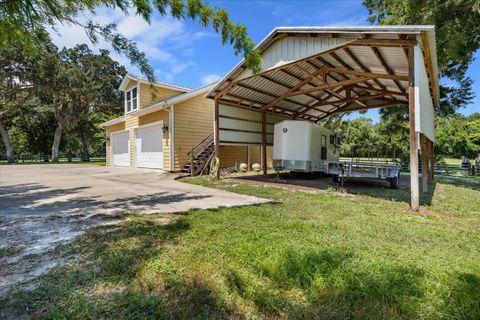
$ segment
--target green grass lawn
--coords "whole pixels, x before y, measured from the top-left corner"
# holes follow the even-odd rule
[[[418,214],[408,209],[408,190],[372,189],[361,195],[345,194],[334,190],[313,194],[247,185],[228,181],[212,182],[205,178],[189,178],[187,182],[273,199],[274,203],[254,206],[193,211],[176,215],[128,215],[121,225],[96,227],[64,249],[66,254],[78,254],[79,260],[67,267],[55,270],[41,279],[38,288],[32,291],[22,291],[0,302],[0,309],[34,318],[194,319],[229,318],[354,319],[480,319],[480,180],[437,178],[432,193],[422,195],[423,208]]]

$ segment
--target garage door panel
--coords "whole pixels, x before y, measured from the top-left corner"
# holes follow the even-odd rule
[[[137,129],[136,138],[136,145],[137,167],[154,168],[163,169],[163,133],[161,125],[156,125],[148,127]]]
[[[129,142],[129,132],[121,132],[123,133],[112,134],[112,151],[113,165],[120,166],[129,166],[130,162],[129,147],[128,148]]]

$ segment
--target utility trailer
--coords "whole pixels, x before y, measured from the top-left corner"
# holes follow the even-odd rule
[[[389,182],[392,189],[396,189],[399,187],[400,171],[401,166],[398,162],[380,161],[345,161],[329,161],[325,163],[325,173],[331,174],[335,182],[340,182],[343,187],[343,182],[351,178],[362,178],[386,180]]]
[[[273,165],[274,169],[279,170],[288,170],[294,172],[325,172],[325,161],[339,161],[339,155],[340,139],[334,132],[316,124],[308,121],[296,120],[284,120],[274,125]]]

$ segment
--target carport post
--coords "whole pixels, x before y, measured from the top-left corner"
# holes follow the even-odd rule
[[[430,163],[431,167],[430,174],[430,180],[433,181],[434,179],[434,166],[435,162],[434,157],[434,145],[433,141],[429,141],[429,147]]]
[[[263,174],[266,175],[267,173],[267,165],[266,138],[266,112],[264,108],[262,111],[262,156],[262,160]]]
[[[215,156],[219,159],[219,163],[220,165],[219,146],[219,108],[218,99],[214,99],[214,136]],[[217,173],[216,178],[219,179],[220,177],[220,167]]]
[[[419,179],[418,156],[418,135],[416,131],[415,120],[415,94],[414,61],[414,48],[411,44],[408,48],[408,92],[409,114],[410,145],[410,177],[411,199],[411,210],[415,211],[419,211]]]

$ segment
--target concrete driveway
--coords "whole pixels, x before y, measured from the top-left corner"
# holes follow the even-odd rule
[[[34,278],[48,270],[65,262],[60,258],[53,259],[48,253],[58,245],[64,243],[81,234],[90,226],[118,222],[120,214],[127,212],[160,213],[186,211],[192,209],[202,209],[263,203],[268,200],[183,183],[175,180],[176,175],[161,172],[157,170],[114,167],[103,167],[88,165],[58,164],[60,165],[30,165],[0,166],[0,295],[7,292],[14,284]]]

